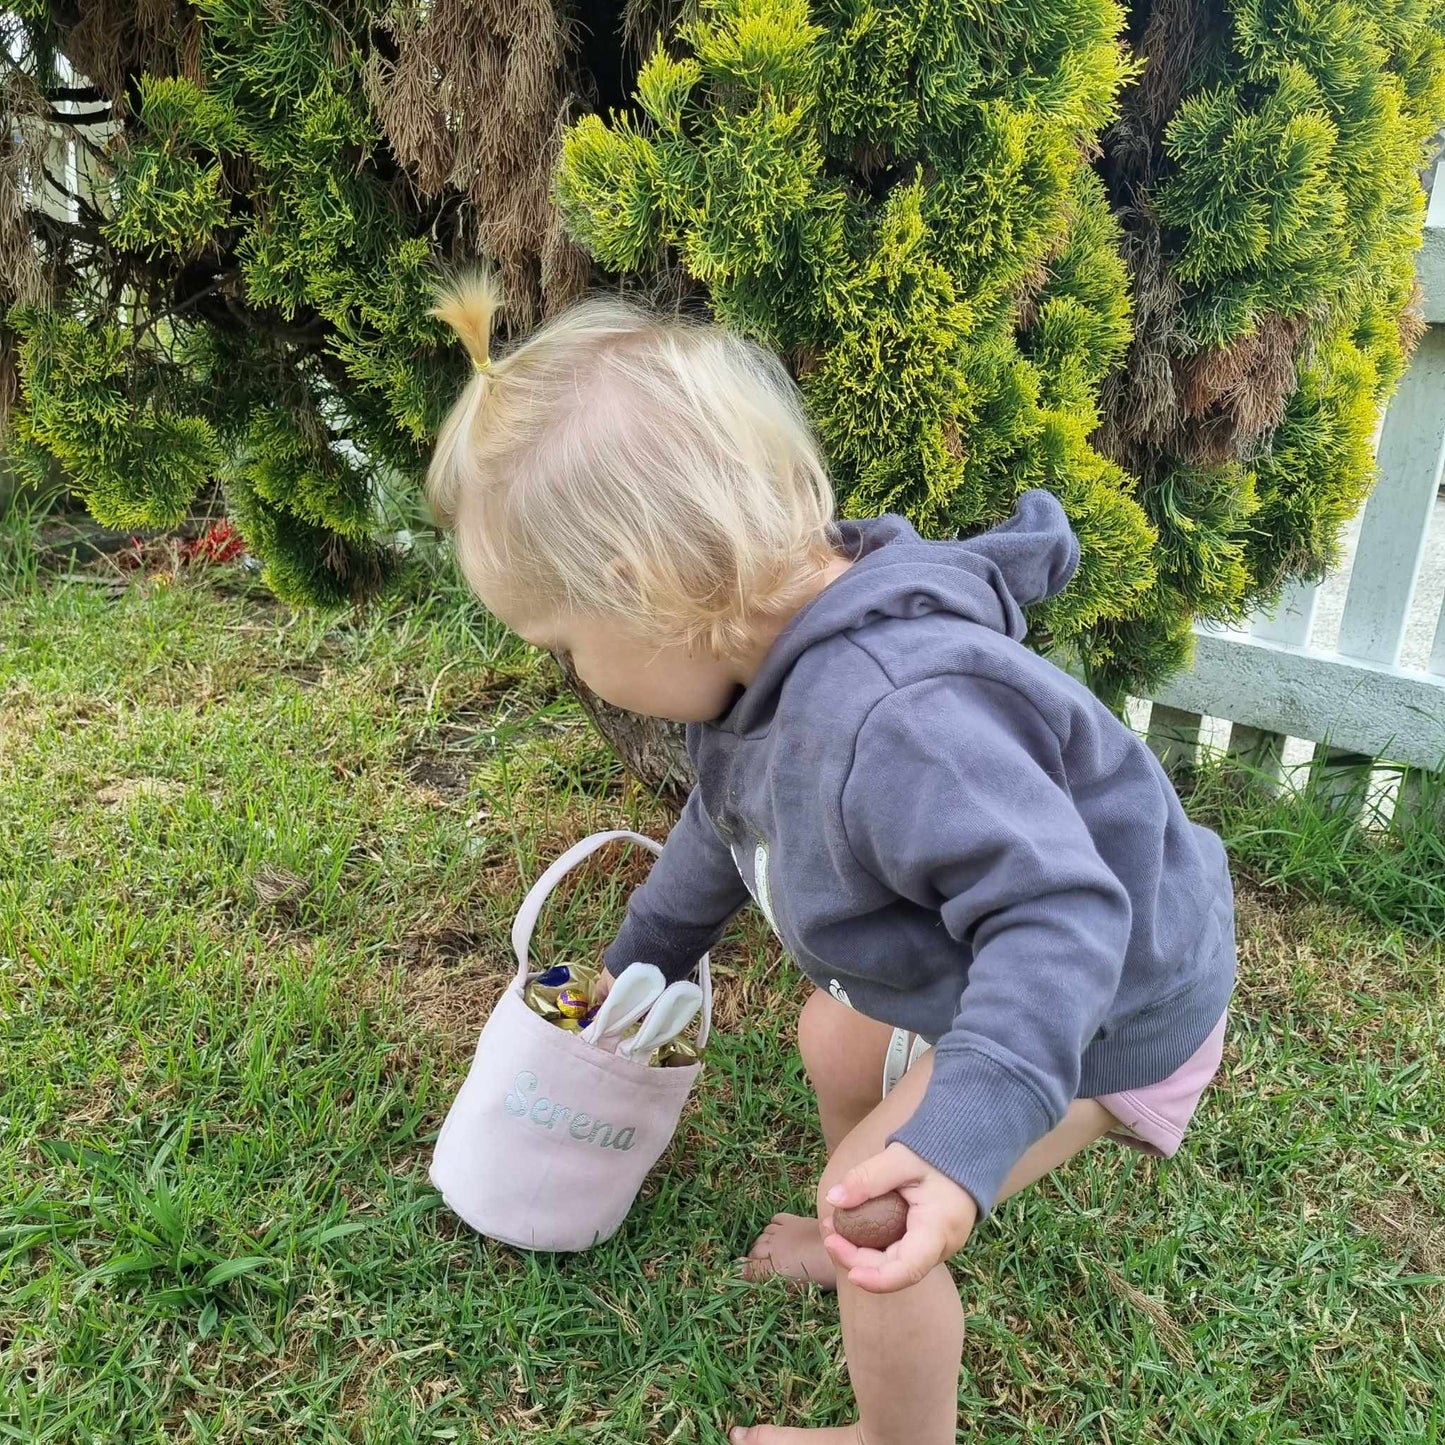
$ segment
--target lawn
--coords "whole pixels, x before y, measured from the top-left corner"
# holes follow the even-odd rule
[[[341,623],[290,614],[227,569],[200,581],[18,585],[0,605],[0,1437],[27,1442],[721,1441],[725,1422],[762,1416],[834,1424],[848,1408],[832,1299],[739,1281],[733,1263],[778,1205],[804,1206],[822,1161],[790,1032],[801,985],[756,922],[745,919],[719,958],[721,1032],[684,1130],[618,1239],[584,1257],[527,1257],[481,1241],[449,1216],[425,1178],[429,1148],[489,1006],[510,970],[505,930],[525,884],[563,844],[600,825],[665,826],[558,692],[552,664],[514,643],[449,590],[417,584],[385,606]],[[1408,1442],[1445,1440],[1445,1264],[1441,948],[1363,915],[1242,882],[1241,981],[1224,1074],[1178,1161],[1161,1167],[1108,1144],[1000,1210],[956,1264],[969,1319],[961,1406],[969,1441]],[[595,954],[644,864],[618,858],[594,865],[544,922],[543,945],[554,959]]]

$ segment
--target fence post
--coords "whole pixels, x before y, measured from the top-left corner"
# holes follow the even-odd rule
[[[1364,514],[1341,625],[1338,652],[1389,666],[1398,665],[1406,622],[1424,554],[1426,538],[1445,463],[1445,325],[1428,328],[1385,416],[1378,454],[1379,477]]]
[[[1279,733],[1255,728],[1245,724],[1233,724],[1231,728],[1226,754],[1230,772],[1246,781],[1258,778],[1275,785],[1283,777],[1285,736]]]
[[[1435,170],[1426,225],[1426,243],[1420,255],[1418,269],[1427,318],[1434,323],[1433,334],[1445,333],[1445,161]],[[1445,833],[1445,771],[1422,771],[1411,769],[1402,780],[1392,823],[1398,829],[1407,829],[1427,820]],[[1429,674],[1445,679],[1445,597],[1442,602],[1427,670]],[[1436,400],[1437,409],[1445,409],[1440,398]],[[1440,766],[1445,769],[1445,758],[1441,758]]]
[[[1257,620],[1251,634],[1266,641],[1302,648],[1309,644],[1318,601],[1319,584],[1298,582],[1287,588],[1273,612]],[[1236,723],[1231,727],[1226,756],[1234,772],[1246,778],[1262,776],[1271,783],[1278,783],[1283,775],[1283,759],[1286,737],[1283,733]]]
[[[1445,598],[1442,598],[1442,605],[1435,633],[1431,655],[1426,670],[1433,674],[1445,677]]]
[[[1147,743],[1167,772],[1172,775],[1193,769],[1197,764],[1203,719],[1200,714],[1155,702],[1151,710]]]
[[[1395,829],[1403,831],[1419,824],[1434,825],[1445,835],[1445,772],[1410,769],[1401,781],[1392,822]],[[1445,678],[1445,597],[1442,601],[1427,672]],[[1445,757],[1441,757],[1441,768],[1445,770]]]
[[[1428,328],[1384,418],[1378,452],[1379,479],[1366,505],[1343,615],[1338,652],[1388,666],[1397,666],[1445,458],[1445,325]],[[1327,748],[1312,770],[1310,787],[1328,803],[1351,804],[1363,794],[1372,760],[1350,752]]]
[[[1393,831],[1407,833],[1417,826],[1434,828],[1445,836],[1445,774],[1438,772],[1431,773],[1411,768],[1402,778],[1396,798],[1391,824]]]

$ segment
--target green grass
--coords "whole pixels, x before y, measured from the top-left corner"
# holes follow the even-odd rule
[[[801,987],[754,922],[744,923],[719,960],[721,1033],[684,1131],[617,1240],[581,1258],[526,1257],[481,1241],[451,1218],[425,1180],[429,1146],[508,966],[505,929],[525,884],[565,841],[606,824],[664,825],[556,691],[551,663],[519,648],[449,590],[422,587],[361,618],[329,622],[276,609],[225,572],[227,587],[13,583],[0,617],[0,1438],[29,1442],[721,1441],[725,1422],[762,1416],[819,1424],[844,1419],[849,1402],[832,1299],[740,1283],[732,1265],[776,1206],[805,1204],[822,1161],[790,1030]],[[1180,1159],[1162,1168],[1108,1145],[999,1211],[957,1265],[970,1325],[961,1397],[968,1440],[1408,1443],[1445,1439],[1445,1169],[1439,948],[1358,914],[1243,890],[1241,987],[1224,1073]],[[541,945],[561,957],[597,949],[643,863],[596,864],[546,921]]]
[[[1245,865],[1270,887],[1343,904],[1386,927],[1399,927],[1426,939],[1445,940],[1445,774],[1401,770],[1398,782],[1403,805],[1390,811],[1379,798],[1367,796],[1362,771],[1357,788],[1340,795],[1312,788],[1306,779],[1291,779],[1289,788],[1275,789],[1259,774],[1242,773],[1238,761],[1215,756],[1195,778],[1189,803],[1196,815],[1221,831],[1237,864]]]

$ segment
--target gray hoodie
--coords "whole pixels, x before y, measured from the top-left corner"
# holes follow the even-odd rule
[[[895,1137],[965,1188],[987,1213],[1014,1162],[1061,1119],[1071,1100],[1143,1087],[1168,1077],[1202,1044],[1224,1012],[1234,980],[1232,894],[1224,851],[1216,836],[1190,822],[1153,754],[1078,681],[1024,647],[1024,606],[1061,592],[1077,566],[1078,544],[1058,503],[1045,492],[1028,492],[1007,524],[966,541],[927,542],[897,516],[842,525],[844,548],[857,562],[793,619],[725,717],[688,730],[699,782],[607,956],[613,974],[639,958],[683,977],[751,894],[792,957],[816,986],[861,1013],[936,1040],[932,1079],[916,1113]]]

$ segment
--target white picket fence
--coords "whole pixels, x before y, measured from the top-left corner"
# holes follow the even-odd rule
[[[1209,719],[1226,721],[1229,751],[1251,766],[1279,775],[1289,738],[1316,743],[1314,776],[1366,772],[1374,759],[1428,771],[1445,769],[1445,598],[1432,595],[1436,585],[1445,591],[1445,552],[1430,567],[1429,596],[1416,596],[1432,524],[1444,526],[1445,504],[1437,505],[1445,462],[1445,165],[1442,161],[1434,184],[1419,269],[1429,327],[1382,422],[1378,445],[1379,478],[1361,522],[1336,642],[1323,644],[1317,620],[1320,587],[1293,587],[1273,616],[1259,618],[1246,632],[1201,628],[1192,667],[1156,690],[1146,728],[1151,744],[1169,767],[1190,762],[1204,738],[1219,736]],[[1428,657],[1419,666],[1400,663],[1407,623],[1422,604],[1440,609]]]

